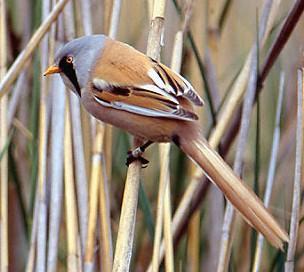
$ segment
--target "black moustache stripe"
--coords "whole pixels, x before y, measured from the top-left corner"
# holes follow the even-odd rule
[[[71,81],[79,96],[81,97],[81,91],[76,75],[75,69],[74,68],[70,69],[62,72],[68,77],[68,79]]]
[[[64,58],[61,62],[60,60],[59,66],[61,70],[69,80],[70,80],[78,94],[81,98],[81,91],[77,78],[75,70],[72,63],[70,64],[65,61],[65,59]]]

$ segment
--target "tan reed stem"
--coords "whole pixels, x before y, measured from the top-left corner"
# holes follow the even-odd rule
[[[141,163],[136,161],[129,165],[122,206],[121,216],[120,220],[113,266],[113,271],[125,271],[129,270],[130,261],[132,253],[135,223],[136,221],[136,214],[138,195],[139,182]],[[154,4],[153,18],[151,22],[151,28],[149,34],[148,40],[147,55],[158,60],[160,51],[164,24],[164,13],[165,1],[155,1]],[[135,144],[139,142],[135,138]]]
[[[65,188],[65,198],[66,218],[67,242],[68,248],[67,265],[68,271],[79,271],[83,270],[79,267],[80,250],[79,245],[80,239],[78,229],[77,206],[75,190],[74,177],[73,163],[71,163],[73,159],[72,136],[71,129],[70,106],[68,97],[66,97],[65,125],[64,138],[64,176],[65,180],[64,184]]]
[[[8,237],[8,157],[6,151],[0,162],[0,228],[0,270],[6,272],[9,268],[9,260]],[[7,34],[6,24],[7,26],[6,17],[6,6],[4,0],[0,0],[0,81],[4,78],[6,73],[7,57]],[[8,139],[7,109],[8,99],[7,94],[0,102],[0,153],[4,148]]]
[[[280,142],[280,133],[281,129],[280,127],[280,123],[285,86],[285,78],[283,73],[281,73],[280,80],[279,93],[277,103],[276,115],[275,120],[275,126],[273,134],[272,146],[271,151],[270,161],[269,165],[265,191],[264,196],[264,201],[265,207],[269,207],[272,192],[274,184],[275,174],[278,157],[279,146]],[[255,254],[253,267],[252,272],[256,272],[260,271],[261,264],[263,255],[262,255],[264,240],[263,234],[258,233],[257,244],[255,251]]]
[[[293,197],[291,213],[290,228],[289,234],[290,236],[290,241],[288,245],[287,256],[285,263],[285,271],[290,272],[295,271],[295,256],[299,233],[298,234],[300,216],[301,200],[301,191],[303,175],[303,152],[304,130],[304,72],[303,68],[298,70],[297,103],[297,125],[296,138],[295,171],[294,178]]]
[[[96,135],[94,141],[92,161],[91,179],[90,186],[89,210],[88,229],[87,240],[85,254],[85,271],[93,271],[94,263],[95,241],[96,230],[98,202],[99,193],[100,179],[102,178],[101,173],[101,160],[102,152],[101,150],[103,145],[104,137],[104,126],[99,124],[98,123],[97,127]]]

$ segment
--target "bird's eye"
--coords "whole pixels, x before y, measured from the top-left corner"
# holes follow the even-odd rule
[[[69,64],[71,64],[73,61],[73,57],[71,56],[69,56],[66,58],[66,62]]]

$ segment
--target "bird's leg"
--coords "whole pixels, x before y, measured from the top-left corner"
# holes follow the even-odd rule
[[[151,145],[154,142],[150,141],[148,141],[143,144],[143,145],[138,147],[131,151],[128,151],[127,156],[126,165],[129,166],[133,161],[138,160],[141,162],[143,167],[145,168],[149,162],[149,161],[142,157],[142,155],[145,151],[147,147]]]

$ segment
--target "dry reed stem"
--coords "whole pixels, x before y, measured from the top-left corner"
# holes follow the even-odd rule
[[[278,34],[278,35],[272,45],[265,59],[266,59],[263,66],[261,70],[260,81],[264,82],[264,80],[267,76],[271,68],[281,52],[283,48],[287,42],[291,34],[298,22],[303,12],[304,8],[304,0],[298,0],[296,1],[295,1],[286,18]]]
[[[65,87],[62,81],[51,77],[53,83],[52,94],[53,99],[52,100],[51,129],[52,133],[50,135],[51,146],[50,148],[51,152],[50,157],[51,162],[50,169],[50,181],[49,185],[50,187],[49,210],[48,239],[47,271],[50,272],[57,270],[58,245],[60,228],[61,213],[63,202],[63,158],[62,154],[63,154],[65,126]]]
[[[46,259],[45,252],[46,254],[47,220],[47,211],[46,188],[46,181],[47,147],[47,141],[48,143],[47,134],[48,120],[46,103],[44,95],[41,95],[40,106],[40,111],[39,115],[40,117],[39,125],[40,123],[39,136],[39,151],[38,174],[38,188],[36,201],[38,201],[38,213],[36,214],[38,218],[37,243],[37,247],[36,251],[37,255],[36,260],[36,271],[45,271],[45,263]]]
[[[160,170],[159,187],[157,203],[156,220],[155,232],[154,239],[153,249],[152,262],[152,272],[157,272],[159,269],[159,252],[161,241],[162,228],[163,224],[164,212],[164,202],[165,196],[169,186],[170,186],[169,181],[170,177],[169,166],[170,144],[166,143],[164,144],[159,144],[160,158]],[[165,239],[165,243],[166,253],[169,247],[169,253],[173,254],[172,253],[170,246],[167,242],[169,241]],[[167,221],[172,221],[170,217]],[[172,256],[168,256],[168,258],[172,258]],[[171,230],[171,225],[170,228]]]
[[[91,0],[80,0],[81,11],[81,15],[83,27],[84,35],[91,35],[92,33],[92,21],[91,4]]]
[[[17,107],[19,106],[20,101],[24,95],[27,83],[27,71],[25,70],[21,72],[18,78],[10,99],[8,107],[8,111],[7,115],[8,115],[7,121],[8,125],[8,130],[9,130],[13,122],[14,117],[17,111]]]
[[[72,163],[73,159],[72,137],[71,130],[70,107],[68,98],[66,96],[65,126],[64,137],[64,174],[65,196],[66,218],[67,246],[67,265],[68,271],[82,271],[78,264],[79,264],[79,258],[80,258],[78,245],[80,238],[78,232],[78,228],[77,205],[75,192],[74,177],[74,172]]]
[[[121,6],[121,0],[113,0],[113,4],[112,11],[111,19],[109,33],[109,37],[115,39],[117,35],[120,18]]]
[[[109,125],[104,125],[98,124],[97,129],[104,139],[101,145],[97,147],[96,151],[100,153],[99,157],[100,163],[99,162],[100,172],[100,188],[98,192],[99,196],[100,206],[100,230],[101,246],[102,250],[100,251],[102,255],[101,262],[102,260],[101,266],[107,271],[111,271],[113,264],[113,253],[112,238],[111,227],[109,195],[108,186],[108,182],[111,178],[112,158],[112,127]],[[110,27],[109,32],[109,36],[115,40],[117,34],[120,18],[121,4],[121,0],[113,2],[112,10]]]
[[[29,247],[29,251],[28,255],[26,268],[25,270],[26,272],[30,272],[34,271],[35,262],[36,246],[37,235],[38,221],[38,216],[35,215],[38,213],[38,203],[36,200],[35,203],[32,228],[31,234],[31,238]],[[36,195],[37,197],[37,194]]]
[[[78,241],[78,253],[80,257],[78,261],[78,266],[82,269],[86,269],[83,265],[84,261],[85,247],[87,242],[88,224],[88,181],[86,165],[84,145],[83,132],[82,134],[83,129],[81,121],[81,112],[79,100],[74,94],[70,94],[69,98],[70,98],[73,141],[73,152],[75,163],[76,189],[77,199],[76,213],[78,217],[80,238]],[[75,17],[72,3],[70,1],[64,11],[64,16],[66,36],[69,41],[75,38],[75,32],[74,23]],[[91,24],[90,1],[81,1],[82,24],[85,34],[91,34]]]
[[[8,157],[6,151],[0,162],[0,199],[1,197],[0,206],[0,261],[0,270],[6,272],[9,268],[9,260],[8,237]],[[7,53],[6,16],[6,9],[4,0],[0,0],[0,81],[5,77],[7,61]],[[8,99],[7,94],[0,102],[0,153],[4,148],[8,139],[8,130],[7,115]]]
[[[113,136],[113,130],[111,125],[107,124],[105,124],[105,138],[103,150],[104,150],[104,156],[106,168],[107,181],[111,181],[112,177],[112,154]]]
[[[268,207],[269,205],[272,192],[275,175],[275,172],[277,163],[280,139],[280,121],[282,109],[285,85],[285,77],[283,73],[281,73],[280,78],[279,94],[278,96],[276,114],[275,121],[275,125],[273,135],[272,145],[269,165],[265,191],[264,196],[264,201],[265,207]],[[262,258],[262,254],[264,239],[263,234],[262,236],[259,232],[257,240],[257,247],[256,245],[253,267],[252,272],[256,272],[260,271],[260,269]]]
[[[218,23],[218,14],[220,10],[218,1],[206,1],[205,16],[206,26],[204,36],[206,36],[207,43],[205,44],[204,53],[204,57],[205,71],[206,77],[210,91],[212,106],[213,111],[217,111],[220,104],[220,93],[217,81],[216,74],[216,67],[217,66],[213,65],[218,63],[218,41],[220,37],[218,34],[217,21]]]
[[[171,201],[171,197],[170,182],[169,184],[170,179],[169,168],[167,172],[168,173],[166,178],[167,180],[167,185],[165,190],[164,203],[164,239],[166,251],[165,266],[165,270],[169,272],[174,272],[174,256],[173,245],[172,224]],[[168,149],[170,148],[170,144],[166,144],[168,145]],[[169,160],[169,154],[168,156],[168,162]]]
[[[147,55],[155,59],[159,59],[162,42],[164,29],[164,20],[166,0],[161,1],[154,1],[152,16],[151,27],[148,40]],[[167,182],[166,178],[167,178],[169,174],[164,173],[168,171],[168,165],[166,169],[161,170],[161,175],[160,180],[158,197],[157,204],[157,208],[155,228],[154,241],[153,245],[152,266],[152,272],[157,272],[159,268],[159,252],[161,241],[162,225],[164,206],[164,199]],[[169,153],[169,150],[166,151]],[[170,163],[167,161],[168,164]],[[164,163],[164,161],[161,162]]]
[[[241,124],[238,141],[237,143],[236,152],[233,169],[238,176],[241,176],[244,156],[245,149],[247,144],[251,117],[255,96],[255,92],[257,83],[258,71],[258,50],[257,45],[252,52],[252,59],[251,63],[249,79],[243,106],[242,111],[242,115]],[[219,272],[227,271],[231,254],[232,238],[234,228],[235,217],[234,208],[230,202],[229,202],[226,207],[223,226],[222,228],[221,245],[219,254],[219,258],[217,270]]]
[[[136,219],[136,214],[138,195],[139,182],[141,163],[136,161],[129,165],[124,194],[121,214],[116,245],[116,249],[114,258],[113,271],[128,271],[132,252],[134,234],[134,230]],[[147,55],[157,60],[159,57],[163,32],[164,22],[164,16],[165,0],[160,1],[154,1],[153,18],[151,22],[151,28],[149,33],[147,51]],[[139,141],[136,138],[135,143]]]
[[[88,195],[87,201],[89,201],[89,197],[88,193],[89,189],[89,180],[91,173],[90,173],[92,166],[91,168],[92,158],[92,153],[94,136],[91,125],[91,116],[85,111],[80,103],[80,117],[82,128],[83,148],[85,167],[87,175],[87,197]],[[87,216],[89,211],[87,206]],[[76,97],[79,102],[80,102],[77,96]]]
[[[212,106],[209,111],[212,113],[216,113],[219,109],[221,102],[221,97],[217,77],[217,71],[219,71],[221,65],[219,55],[219,42],[221,38],[220,25],[220,16],[222,16],[223,5],[226,5],[225,1],[207,1],[207,6],[205,10],[206,25],[205,30],[206,40],[204,52],[204,62],[206,78],[207,79]],[[221,191],[215,186],[210,186],[206,199],[208,203],[208,208],[204,217],[205,224],[213,227],[206,228],[205,236],[208,237],[209,242],[204,256],[204,270],[209,271],[215,271],[217,264],[217,259],[212,256],[217,256],[220,242],[218,238],[221,232],[221,227],[223,222],[224,208],[224,199]],[[200,241],[196,238],[199,234],[200,222],[200,211],[198,208],[192,216],[189,226],[188,232],[189,238],[189,244],[188,249],[191,248],[194,255],[190,260],[194,271],[199,271],[200,263]],[[215,115],[212,119],[212,125],[214,126],[217,121],[217,117]],[[192,176],[195,170],[195,167],[191,167],[192,173],[189,175]]]
[[[171,204],[170,181],[170,169],[169,165],[170,161],[170,144],[159,144],[160,156],[160,164],[161,168],[160,177],[160,184],[166,182],[165,194],[164,199],[164,239],[166,251],[165,265],[166,271],[174,271],[174,259],[173,244],[172,223]],[[172,56],[171,64],[171,68],[178,73],[180,72],[182,58],[183,40],[183,31],[178,31],[175,36],[175,38]],[[158,247],[160,253],[160,244]]]
[[[100,180],[101,176],[101,163],[102,149],[104,138],[104,126],[98,123],[97,128],[97,132],[94,141],[92,160],[91,180],[90,185],[89,211],[88,228],[86,249],[85,254],[85,271],[93,271],[94,263],[95,242],[96,232],[97,216]]]
[[[188,212],[191,203],[191,199],[194,194],[195,196],[195,193],[201,182],[201,174],[196,175],[198,176],[193,176],[191,182],[188,186],[181,200],[177,210],[175,212],[172,222],[172,227],[173,237],[175,238],[177,233],[179,229],[179,226],[185,216]],[[159,262],[164,258],[165,252],[164,241],[162,241],[160,249],[159,258]],[[148,270],[146,271],[151,271],[151,263],[150,266]],[[196,170],[195,175],[197,172]]]
[[[111,18],[112,13],[113,9],[112,8],[113,4],[113,0],[104,0],[103,3],[103,33],[109,33]]]
[[[141,169],[141,164],[139,161],[135,161],[129,165],[125,186],[120,219],[114,259],[112,272],[129,271],[130,262],[132,254],[135,224],[136,219],[136,215],[138,196],[139,184],[139,180]]]
[[[192,217],[189,223],[188,231],[187,258],[187,265],[192,272],[198,272],[200,271],[200,267],[199,256],[200,256],[199,251],[200,239],[197,238],[200,237],[200,228],[199,230],[200,224],[200,211],[196,211],[192,216]]]
[[[75,177],[77,197],[77,201],[79,221],[80,240],[81,256],[85,255],[84,254],[84,249],[86,242],[87,229],[88,211],[88,184],[84,150],[83,127],[81,121],[81,114],[80,103],[78,98],[75,94],[71,93],[69,97],[71,106],[70,108],[71,112],[72,129],[73,145],[73,150],[75,165]],[[64,10],[64,14],[65,34],[68,40],[74,39],[75,35],[74,22],[73,3],[69,2]]]
[[[83,143],[84,141],[82,132],[81,115],[81,111],[78,97],[73,94],[70,95],[71,111],[72,128],[73,144],[73,150],[75,165],[75,177],[77,197],[77,201],[79,221],[80,241],[81,253],[83,257],[86,242],[87,238],[87,234],[88,208],[88,181],[85,160],[84,147]]]
[[[0,100],[3,95],[9,91],[9,89],[19,74],[29,58],[37,48],[41,40],[50,28],[51,24],[55,21],[65,5],[69,0],[60,0],[46,18],[40,26],[35,32],[26,46],[16,59],[9,69],[5,76],[0,83]]]
[[[161,168],[160,177],[160,184],[166,182],[164,201],[164,239],[166,251],[165,265],[166,271],[174,271],[174,259],[173,244],[172,223],[171,204],[170,181],[170,169],[169,165],[170,161],[170,144],[169,143],[165,144],[159,144],[160,156],[160,164]],[[183,42],[183,31],[178,31],[175,36],[175,38],[172,56],[171,64],[171,68],[179,74],[181,67],[182,56]],[[158,247],[160,253],[160,244]]]
[[[260,43],[264,44],[266,40],[266,35],[270,34],[269,28],[271,24],[269,24],[269,16],[275,16],[278,10],[278,5],[280,1],[265,1],[264,8],[259,24],[258,40],[251,50],[251,57],[249,73],[248,85],[242,111],[241,124],[234,163],[233,169],[237,175],[241,176],[244,154],[248,137],[251,115],[255,98],[255,94],[258,78],[258,54],[259,48],[257,47]],[[235,216],[234,209],[231,203],[228,203],[226,208],[222,230],[221,245],[219,254],[219,258],[217,270],[219,272],[227,271],[231,254],[232,238],[234,228]],[[272,24],[275,19],[271,19]],[[230,95],[233,96],[234,92]]]
[[[93,268],[94,244],[96,223],[97,221],[97,212],[98,198],[100,198],[100,208],[101,230],[102,252],[103,256],[101,265],[106,271],[110,271],[112,268],[113,255],[112,248],[112,242],[110,214],[109,212],[110,206],[107,200],[108,196],[107,184],[104,184],[109,180],[107,177],[107,173],[110,174],[111,170],[112,150],[112,131],[111,127],[97,122],[96,127],[96,133],[94,141],[95,145],[93,153],[92,175],[90,201],[90,216],[88,232],[88,241],[86,255],[85,259],[87,263],[86,266],[88,272]],[[120,1],[118,1],[113,5],[110,29],[112,38],[115,38],[118,28],[119,18],[121,5]],[[105,172],[104,148],[106,146],[106,154],[109,167],[106,174]],[[105,146],[104,141],[105,138],[107,142]]]
[[[55,47],[56,39],[55,41],[56,31],[58,32],[57,36],[59,40],[60,39],[63,40],[64,34],[64,29],[63,25],[62,16],[59,15],[57,20],[57,24],[52,24],[49,30],[49,47],[48,62],[53,64],[55,52]],[[57,0],[51,0],[51,7],[54,7],[56,4]]]
[[[199,248],[200,240],[196,238],[199,236],[197,232],[199,227],[200,221],[200,212],[198,211],[193,214],[191,220],[190,218],[189,223],[187,245],[187,267],[192,271],[199,271]],[[194,5],[192,0],[187,0],[184,5],[184,21],[182,24],[182,32],[184,33],[188,32],[190,21],[192,14]],[[207,0],[203,6],[206,11],[204,15],[205,15],[206,26],[208,18],[209,20],[209,15],[207,6],[209,6],[209,2]],[[204,84],[209,86],[211,95],[217,93],[217,89],[212,89],[210,88],[216,85],[207,85],[204,78]],[[194,175],[196,169],[192,163],[190,163],[190,176]],[[207,51],[205,48],[205,68],[207,63]],[[196,113],[200,115],[202,112],[201,108]],[[201,70],[204,71],[204,66],[201,62]],[[205,30],[203,34],[204,38],[205,38],[207,32]],[[203,73],[208,75],[206,69]],[[214,12],[211,13],[214,14]]]
[[[152,19],[158,17],[162,17],[160,18],[164,17],[165,13],[166,5],[166,0],[161,0],[157,1],[159,3],[156,3],[156,2],[155,0],[153,4]]]
[[[97,125],[97,120],[91,115],[89,115],[85,110],[83,113],[88,122],[88,125],[84,127],[85,132],[84,133],[85,139],[84,143],[86,143],[85,148],[87,148],[87,161],[90,162],[92,161],[92,151],[94,139],[96,137]],[[80,10],[79,10],[83,33],[85,35],[90,35],[93,33],[92,20],[91,4],[91,0],[79,0],[80,2]],[[78,36],[79,34],[80,30],[79,32],[78,30]],[[92,169],[91,165],[89,166]],[[88,170],[89,172],[89,167]]]
[[[100,180],[101,168],[102,167],[101,163],[103,162],[101,159],[103,148],[104,136],[105,132],[104,125],[99,123],[92,117],[90,117],[91,129],[93,137],[93,143],[92,147],[93,149],[91,169],[91,175],[89,205],[89,217],[87,233],[87,238],[85,254],[85,271],[93,271],[94,267],[94,259],[95,245],[96,229],[98,205]],[[82,10],[81,9],[84,34],[88,35],[92,34],[91,11],[90,6],[92,1],[81,0]],[[107,259],[107,264],[109,261]]]
[[[64,147],[65,115],[65,88],[63,83],[56,78],[53,77],[48,79],[49,85],[52,89],[50,95],[51,107],[50,126],[51,124],[50,143],[50,163],[49,179],[50,181],[48,185],[50,189],[49,206],[48,214],[49,218],[48,225],[47,261],[47,272],[53,272],[57,270],[57,261],[61,216],[63,201],[63,169],[64,159],[62,155],[64,150],[63,145]],[[53,24],[49,31],[48,38],[48,53],[47,64],[52,63],[54,59],[55,36],[56,24]],[[63,30],[59,20],[57,29],[59,39],[63,40],[64,31]],[[51,4],[55,5],[54,0]]]
[[[287,256],[285,263],[285,271],[290,272],[295,271],[295,265],[294,265],[297,242],[300,216],[301,200],[301,186],[303,170],[303,151],[304,129],[304,73],[303,68],[298,70],[297,99],[297,119],[296,142],[295,167],[293,197],[291,213],[290,229],[289,232],[290,237],[290,241],[288,245]]]
[[[147,53],[148,56],[155,59],[159,59],[161,48],[162,44],[163,46],[164,18],[165,6],[166,0],[162,0],[158,1],[154,1],[153,9],[152,14],[151,26],[148,38]]]
[[[38,213],[36,214],[38,217],[37,241],[36,258],[36,271],[45,271],[46,267],[46,253],[47,231],[47,200],[46,193],[47,171],[47,156],[48,134],[49,118],[47,100],[47,80],[44,76],[41,80],[40,95],[39,122],[39,136],[38,159],[38,188],[37,192],[38,196],[35,201],[38,201]],[[47,68],[48,62],[48,40],[49,34],[47,34],[42,41],[40,46],[41,54],[41,70],[43,71]],[[47,1],[43,1],[42,12],[42,19],[47,18],[50,10],[50,3]]]
[[[105,271],[111,271],[113,264],[113,247],[112,243],[111,222],[110,210],[109,195],[108,183],[109,177],[108,179],[105,163],[104,157],[101,157],[101,171],[100,192],[99,190],[100,203],[99,207],[100,211],[100,225],[101,235],[100,233],[101,241],[102,265]]]
[[[175,38],[173,50],[171,62],[171,69],[176,72],[179,73],[180,73],[182,61],[183,40],[183,31],[178,31],[175,36]]]
[[[157,209],[156,230],[155,228],[154,245],[153,250],[152,265],[148,269],[148,271],[156,271],[155,268],[158,269],[160,260],[159,255],[161,251],[161,225],[164,202],[163,199],[165,199],[165,203],[170,201],[170,199],[167,199],[167,190],[169,190],[170,185],[169,181],[170,177],[169,164],[170,144],[159,144],[160,158],[160,177],[158,198]],[[171,212],[168,211],[164,216],[166,223],[164,227],[167,233],[165,239],[164,244],[167,255],[166,256],[166,271],[174,271],[173,246],[173,241],[171,217]],[[181,67],[182,52],[183,42],[183,31],[178,31],[175,37],[175,41],[172,56],[171,67],[174,71],[179,72]],[[164,209],[168,210],[168,207]],[[170,225],[166,225],[170,223]]]
[[[209,141],[210,145],[214,147],[218,146],[222,137],[228,126],[233,115],[240,104],[244,95],[247,82],[249,77],[250,69],[251,64],[253,56],[254,45],[247,57],[244,65],[237,79],[234,84],[230,94],[227,100],[222,108],[219,113],[218,122],[216,126],[213,130],[210,136]],[[259,27],[259,46],[263,47],[273,26],[273,23],[279,7],[280,1],[267,0],[264,5],[263,12],[260,20]]]

